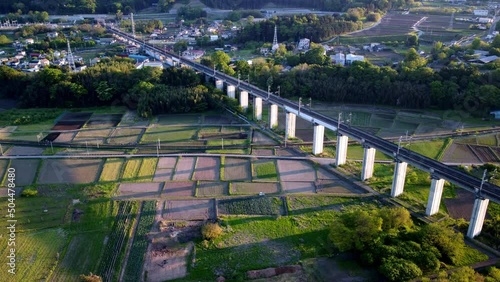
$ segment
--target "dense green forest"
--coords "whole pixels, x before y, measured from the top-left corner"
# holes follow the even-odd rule
[[[147,117],[155,114],[166,113],[196,112],[219,108],[224,103],[232,103],[229,99],[219,91],[201,85],[200,77],[193,70],[172,68],[162,70],[158,68],[150,68],[136,69],[131,60],[127,59],[104,60],[104,61],[79,73],[70,73],[58,68],[47,68],[37,73],[26,74],[5,66],[0,66],[0,83],[5,86],[0,89],[0,96],[18,99],[21,107],[32,108],[59,107],[69,108],[112,105],[124,105],[137,110],[143,116]]]
[[[278,37],[280,41],[297,41],[301,38],[308,38],[315,42],[320,42],[331,38],[336,35],[357,30],[363,27],[361,22],[353,21],[345,17],[323,16],[319,17],[313,14],[309,14],[304,16],[287,16],[274,18],[270,20],[255,23],[244,28],[237,36],[236,41],[240,43],[244,43],[250,41],[272,41],[274,33],[274,26],[278,26]]]
[[[29,11],[46,11],[52,14],[92,13],[115,13],[120,11],[126,14],[146,8],[151,7],[153,3],[158,3],[160,10],[165,11],[174,4],[176,0],[97,0],[63,0],[65,1],[51,0],[44,1],[38,0],[2,0],[0,3],[0,13],[15,13],[19,11],[26,15]],[[184,0],[177,0],[177,2],[187,2]]]
[[[413,4],[414,0],[377,0],[379,1],[367,0],[356,1],[348,0],[311,0],[307,1],[301,0],[201,0],[205,5],[216,8],[227,9],[259,9],[270,3],[284,7],[301,7],[321,10],[334,11],[343,11],[353,7],[365,7],[378,9],[384,11],[393,8],[400,8],[404,6]]]

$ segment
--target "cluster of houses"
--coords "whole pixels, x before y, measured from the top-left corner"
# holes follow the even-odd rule
[[[176,23],[170,23],[163,30],[155,29],[149,36],[151,40],[160,40],[164,42],[175,43],[181,41],[186,41],[190,45],[196,45],[196,39],[205,36],[209,38],[209,41],[215,41],[221,39],[228,39],[233,37],[235,32],[239,30],[239,27],[234,26],[230,28],[226,28],[223,24],[221,20],[215,20],[206,27],[199,25],[183,26],[182,22]]]

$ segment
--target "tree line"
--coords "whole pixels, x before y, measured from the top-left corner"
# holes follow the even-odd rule
[[[106,59],[94,66],[77,73],[71,73],[57,67],[46,68],[39,72],[26,74],[5,66],[0,66],[0,83],[5,86],[0,89],[0,96],[18,99],[21,107],[26,108],[68,108],[119,105],[124,105],[132,109],[137,109],[140,115],[144,117],[165,113],[201,112],[207,110],[220,108],[226,102],[234,106],[234,101],[228,98],[218,90],[202,85],[200,77],[192,70],[184,68],[180,69],[174,68],[162,69],[146,67],[141,69],[136,69],[131,59]]]
[[[395,9],[403,7],[407,5],[411,5],[415,2],[412,0],[384,0],[380,1],[364,0],[359,1],[343,0],[311,0],[307,1],[299,0],[201,0],[201,2],[210,7],[224,9],[229,9],[233,10],[238,9],[260,9],[267,4],[272,3],[281,7],[300,7],[323,10],[330,11],[344,11],[352,7],[372,7],[384,11],[391,9]]]
[[[495,268],[490,269],[485,277],[476,273],[470,268],[463,268],[449,274],[445,273],[448,268],[468,264],[471,256],[478,258],[483,254],[476,250],[468,250],[462,234],[454,231],[451,227],[443,223],[435,223],[417,226],[413,223],[409,211],[403,208],[384,207],[370,210],[357,208],[346,210],[333,220],[329,235],[330,242],[334,245],[335,252],[352,252],[361,264],[374,267],[389,281],[408,281],[422,276],[426,273],[435,273],[441,270],[438,281],[495,281],[500,275],[500,271]],[[430,281],[430,279],[425,279],[421,281]]]
[[[19,12],[23,14],[28,14],[29,11],[46,11],[53,14],[89,13],[116,13],[120,11],[126,14],[144,9],[152,6],[153,3],[157,4],[161,11],[165,12],[176,2],[187,2],[184,0],[104,0],[76,0],[54,1],[12,0],[2,0],[0,3],[0,13],[15,13]]]
[[[252,24],[245,27],[237,36],[236,41],[239,43],[244,43],[250,41],[272,41],[274,34],[274,27],[277,26],[278,32],[278,39],[281,41],[297,41],[301,38],[308,38],[315,42],[320,42],[331,38],[342,33],[351,32],[362,28],[362,23],[358,21],[353,21],[344,16],[318,16],[314,14],[308,14],[303,16],[291,16],[275,17],[269,20]]]

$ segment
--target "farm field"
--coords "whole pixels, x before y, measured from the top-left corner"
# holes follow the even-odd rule
[[[26,156],[27,155],[42,155],[44,148],[36,147],[15,146],[14,146],[13,145],[6,153],[6,155],[11,156],[22,155]]]
[[[65,223],[65,216],[67,212],[70,201],[67,197],[54,196],[56,197],[46,197],[26,198],[22,197],[16,198],[16,229],[19,231],[37,231],[44,228],[57,227]],[[3,216],[7,213],[7,198],[3,197],[0,200],[0,211]],[[6,219],[0,223],[0,228],[6,231],[7,224],[8,226]]]
[[[53,184],[72,183],[76,184],[81,183],[90,183],[96,181],[98,178],[98,174],[102,161],[98,159],[47,159],[43,161],[38,178],[38,183],[43,184]]]
[[[163,186],[163,183],[121,183],[118,188],[117,197],[120,199],[129,199],[134,198],[132,199],[145,198],[155,198],[159,196]]]
[[[198,181],[198,182],[195,195],[198,197],[214,197],[228,195],[229,191],[228,190],[228,183],[226,182],[216,182],[202,181]]]
[[[148,129],[143,136],[140,142],[144,144],[154,143],[158,142],[159,138],[160,142],[169,143],[191,142],[195,140],[198,131],[198,127],[190,127],[174,126],[176,127],[168,126],[163,126],[159,125]]]
[[[142,270],[148,244],[147,234],[151,231],[154,222],[156,211],[156,201],[145,201],[142,206],[140,217],[137,228],[131,248],[125,270],[124,277],[124,281],[140,281],[142,274]]]
[[[143,134],[144,130],[145,129],[139,128],[116,128],[111,134],[107,142],[108,144],[121,145],[133,144],[137,144],[141,135]]]
[[[142,182],[148,182],[152,181],[153,177],[155,174],[157,163],[157,158],[144,158],[142,161],[140,168],[137,175],[137,181]]]
[[[123,158],[109,158],[105,161],[103,169],[100,176],[100,181],[118,181],[120,178],[124,163],[125,163],[125,159]]]
[[[295,181],[291,182],[287,182],[283,181],[282,183],[281,181],[281,185],[283,192],[288,193],[315,193],[316,191],[316,187],[314,183],[315,182],[304,182],[306,181],[301,182]]]
[[[191,179],[196,161],[196,157],[183,157],[178,159],[173,180],[177,181],[184,180],[191,180]]]
[[[128,159],[126,163],[122,178],[123,181],[134,181],[136,178],[141,167],[143,160],[142,158],[135,158],[131,159]]]
[[[56,263],[58,254],[62,253],[65,245],[68,239],[68,235],[64,229],[58,228],[25,233],[17,233],[16,240],[16,252],[17,258],[26,258],[16,261],[16,272],[15,276],[11,276],[7,271],[8,267],[6,263],[0,264],[0,271],[2,271],[2,277],[6,278],[9,277],[7,281],[17,281],[21,282],[28,281],[38,281],[47,279],[51,275],[51,270]],[[3,248],[0,252],[2,258],[6,258],[8,253],[9,248]],[[0,239],[1,246],[7,246],[6,237]]]
[[[315,174],[315,168],[309,163],[305,161],[289,160],[277,160],[277,168],[279,172],[279,176],[280,180],[285,182],[296,181],[316,181]]]
[[[164,185],[163,189],[161,193],[161,197],[166,197],[170,198],[177,197],[190,197],[194,196],[195,192],[196,182],[190,181],[179,181],[175,182],[171,181],[167,181]]]
[[[279,184],[275,182],[266,183],[266,182],[253,183],[249,182],[231,182],[231,188],[230,195],[257,195],[261,192],[266,194],[279,193]]]
[[[158,160],[158,162],[157,166],[153,179],[154,182],[169,181],[172,179],[172,176],[176,165],[177,159],[176,157],[163,157]]]
[[[192,125],[199,124],[201,119],[200,115],[186,114],[178,114],[174,115],[159,115],[157,118],[157,123],[161,125]]]
[[[358,198],[343,197],[333,196],[328,196],[320,195],[314,196],[288,195],[287,200],[289,212],[294,213],[300,214],[300,212],[308,211],[323,210],[331,210],[329,209],[340,211],[341,207],[346,205],[359,204],[361,200]]]
[[[102,252],[106,235],[104,232],[89,232],[82,234],[77,234],[72,237],[67,248],[64,256],[59,263],[49,281],[77,281],[82,273],[83,274],[95,273],[96,267]]]
[[[253,162],[253,180],[256,181],[277,181],[278,179],[278,174],[277,174],[275,161],[269,160],[258,160]]]
[[[194,170],[193,180],[210,180],[215,181],[220,179],[220,169],[221,161],[219,157],[198,157],[196,162],[196,166]]]
[[[251,171],[250,160],[241,158],[235,158],[225,157],[224,164],[224,180],[233,181],[246,181],[251,180]]]
[[[446,151],[443,155],[442,159],[441,160],[442,162],[455,163],[481,163],[481,161],[478,157],[474,155],[474,153],[470,148],[468,145],[458,144],[452,144]]]
[[[10,168],[14,168],[19,176],[16,178],[15,183],[17,187],[20,187],[32,184],[34,182],[36,174],[40,161],[39,159],[12,159],[9,166]],[[3,161],[0,164],[0,172],[2,176],[5,172],[6,166],[3,165]]]
[[[177,220],[202,220],[213,219],[215,218],[214,201],[212,200],[168,200],[163,203],[162,217],[165,219],[170,220],[174,219]]]

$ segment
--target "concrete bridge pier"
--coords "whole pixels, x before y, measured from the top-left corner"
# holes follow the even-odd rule
[[[241,108],[242,108],[246,111],[248,108],[248,92],[246,91],[241,91],[240,94],[240,100],[239,100]]]
[[[314,127],[314,135],[312,153],[315,155],[317,155],[323,152],[324,132],[324,127],[323,125],[315,124]]]
[[[364,149],[363,164],[361,174],[361,180],[364,181],[372,177],[373,176],[374,168],[375,157],[376,153],[376,149],[368,146],[364,145]]]
[[[228,85],[227,88],[227,94],[229,98],[231,98],[235,99],[235,86],[231,85]]]
[[[467,237],[472,238],[480,234],[482,229],[487,209],[489,201],[488,199],[485,199],[481,197],[477,197],[475,200],[474,204],[471,218],[467,234]]]
[[[220,90],[223,90],[224,83],[223,80],[217,79],[216,78],[215,84],[216,88]]]
[[[254,97],[254,118],[259,121],[262,120],[262,98],[258,97]]]
[[[278,105],[274,104],[272,104],[270,105],[269,114],[269,126],[271,129],[277,127],[278,125]]]
[[[391,195],[392,197],[396,197],[402,194],[403,193],[406,174],[407,167],[407,163],[399,160],[396,160],[396,164],[394,170],[394,174],[391,191]]]
[[[430,216],[437,213],[439,210],[440,203],[441,199],[445,180],[440,178],[433,175],[431,177],[431,185],[426,212],[426,216]]]
[[[296,115],[293,113],[286,113],[286,121],[285,136],[285,140],[287,140],[290,138],[295,138],[296,119]]]
[[[340,134],[339,132],[338,134],[337,140],[336,155],[336,166],[338,166],[342,165],[346,163],[347,154],[348,142],[348,137]]]

